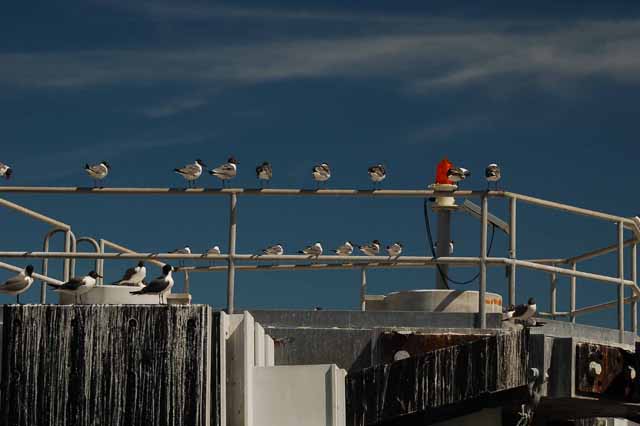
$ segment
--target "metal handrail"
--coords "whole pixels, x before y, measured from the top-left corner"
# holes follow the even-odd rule
[[[62,284],[63,282],[59,280],[49,277],[45,275],[36,273],[34,272],[32,275],[33,278],[47,283],[58,284]],[[23,267],[19,267],[14,265],[3,262],[0,262],[0,268],[18,273],[23,271],[24,269]]]
[[[69,255],[71,251],[75,251],[76,239],[74,234],[69,227],[69,229],[54,229],[50,231],[45,235],[43,243],[43,251],[48,254],[50,239],[57,233],[65,233],[65,253]],[[63,266],[63,282],[70,280],[71,268],[70,258],[65,258]],[[45,281],[41,279],[41,302],[42,304],[46,303],[46,288]],[[44,276],[48,276],[48,257],[42,257],[42,273]]]
[[[100,244],[93,238],[84,236],[86,237],[81,237],[77,239],[76,244],[76,249],[82,242],[86,242],[92,245],[96,253],[100,253],[102,252]],[[100,259],[95,258],[95,264],[94,269],[101,277],[103,273],[100,273]],[[75,274],[75,257],[72,261],[72,270]],[[99,285],[103,285],[103,278],[98,278],[97,283]]]
[[[4,199],[0,198],[0,205],[18,212],[37,220],[48,224],[60,229],[69,230],[71,227],[67,224],[22,206]]]

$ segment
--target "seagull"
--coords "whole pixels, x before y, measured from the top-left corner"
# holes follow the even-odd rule
[[[453,182],[459,182],[465,179],[471,175],[470,171],[464,168],[458,167],[453,167],[448,170],[447,175],[448,179],[452,181]]]
[[[34,267],[32,265],[28,265],[26,268],[17,275],[9,279],[0,285],[0,293],[14,296],[15,294],[17,303],[20,304],[20,295],[28,290],[34,281],[32,275],[34,271]]]
[[[503,312],[502,320],[505,321],[513,320],[512,319],[515,312],[515,306],[511,304]]]
[[[314,166],[312,170],[312,175],[314,180],[316,181],[317,185],[319,185],[319,182],[325,182],[329,180],[331,176],[330,166],[326,163],[321,163],[321,164]]]
[[[86,172],[90,177],[94,179],[94,188],[97,187],[97,181],[105,178],[108,174],[111,166],[105,161],[93,165],[85,164],[85,168],[84,168]]]
[[[494,182],[495,183],[496,191],[497,189],[497,183],[501,178],[501,172],[500,168],[497,164],[493,163],[488,165],[485,171],[485,176],[488,183],[488,188],[490,184],[490,182]]]
[[[334,253],[341,256],[348,256],[352,254],[354,249],[354,244],[350,241],[345,241],[342,245],[338,246],[336,250],[334,250]]]
[[[143,261],[139,261],[136,267],[131,268],[127,269],[121,279],[117,281],[112,283],[112,285],[118,285],[137,286],[141,287],[144,286],[144,280],[146,276],[146,268]]]
[[[0,177],[5,177],[8,181],[13,173],[13,169],[8,165],[1,162],[0,163]]]
[[[299,251],[300,254],[304,254],[317,257],[323,254],[323,250],[322,246],[320,242],[315,242],[315,243]]]
[[[454,240],[450,240],[448,244],[448,256],[449,256],[453,255],[454,249]],[[438,246],[438,242],[435,242],[434,247],[437,248]]]
[[[379,254],[381,246],[380,242],[377,240],[373,240],[371,244],[358,246],[360,247],[358,248],[364,253],[369,256],[375,256]]]
[[[156,278],[149,282],[147,286],[136,291],[130,292],[130,294],[138,295],[143,294],[157,294],[159,298],[159,304],[162,304],[162,296],[170,291],[174,283],[172,276],[172,272],[174,269],[171,265],[165,264],[162,268],[162,275]]]
[[[269,182],[271,180],[272,176],[272,167],[270,163],[265,161],[260,165],[256,167],[256,175],[262,186],[264,182],[265,181]]]
[[[74,297],[77,304],[79,297],[81,302],[82,296],[90,291],[95,287],[97,278],[103,278],[94,271],[90,271],[85,277],[75,277],[62,284],[47,283],[48,286],[54,287],[54,291],[61,293],[73,295]]]
[[[378,164],[368,168],[368,173],[370,178],[374,184],[374,185],[382,181],[386,178],[386,171],[383,165],[382,164]]]
[[[283,245],[279,244],[275,244],[268,247],[262,250],[262,254],[265,255],[274,255],[279,256],[284,254],[284,250]]]
[[[190,254],[192,253],[190,247],[188,246],[183,247],[185,248],[176,249],[172,251],[168,252],[171,254]],[[184,266],[184,259],[182,259],[178,262],[182,265],[180,266]]]
[[[213,255],[219,255],[221,254],[221,250],[219,246],[218,245],[214,245],[214,246],[207,250],[206,254],[205,254],[206,256]],[[213,261],[209,263],[211,264],[215,264],[215,261]]]
[[[183,177],[187,182],[188,187],[193,187],[196,180],[201,176],[203,169],[206,165],[200,159],[196,159],[193,164],[189,164],[181,168],[175,168],[174,171]]]
[[[527,321],[535,315],[537,309],[535,299],[532,297],[528,299],[528,303],[516,306],[513,314],[511,319],[516,320]]]
[[[237,173],[237,165],[239,164],[235,158],[236,157],[231,156],[226,163],[220,166],[209,171],[210,174],[218,178],[222,181],[223,187],[226,181],[231,179],[235,177]]]
[[[399,257],[402,252],[403,247],[401,243],[400,242],[396,242],[386,247],[387,252],[389,255],[389,257]]]

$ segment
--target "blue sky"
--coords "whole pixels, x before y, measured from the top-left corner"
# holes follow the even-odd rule
[[[390,172],[384,188],[422,188],[432,182],[434,165],[444,156],[475,172],[465,188],[485,188],[481,175],[486,164],[496,161],[502,165],[506,189],[626,216],[639,214],[637,192],[638,136],[637,101],[640,82],[640,23],[637,5],[620,2],[597,3],[573,2],[509,9],[498,3],[454,2],[353,3],[333,2],[178,2],[72,1],[6,4],[0,19],[0,160],[15,166],[13,185],[91,185],[81,168],[84,163],[107,160],[114,166],[107,184],[117,186],[179,186],[184,184],[171,170],[198,157],[215,166],[233,153],[241,163],[235,186],[256,187],[253,167],[265,159],[274,165],[273,187],[313,187],[309,171],[315,162],[328,161],[335,172],[329,188],[369,187],[365,168],[383,161]],[[238,250],[249,254],[273,242],[282,242],[290,253],[317,239],[330,248],[346,240],[404,241],[408,255],[426,253],[421,200],[245,198],[239,201]],[[143,251],[164,251],[189,243],[198,252],[214,244],[227,245],[227,206],[225,198],[175,197],[154,198],[10,196],[5,197],[72,224],[76,234],[107,238]],[[351,308],[358,306],[358,271],[238,274],[236,299],[240,307]],[[520,210],[519,248],[521,257],[568,256],[615,241],[614,225],[524,206]],[[46,227],[7,211],[3,212],[1,250],[35,250],[41,246]],[[368,275],[372,294],[434,286],[432,270],[373,271]],[[226,275],[209,273],[192,279],[194,301],[224,307]],[[456,255],[477,255],[479,228],[476,220],[457,214],[455,220]],[[524,271],[520,274],[518,302],[534,294],[545,307],[548,296],[548,276]],[[615,287],[579,280],[578,306],[612,300],[617,295]],[[583,265],[586,270],[615,273],[615,256]],[[491,271],[489,288],[505,294],[504,270]],[[615,325],[614,311],[583,318],[588,323]],[[560,280],[560,310],[568,304],[568,278]],[[506,256],[506,238],[497,234],[493,255]],[[127,263],[108,263],[108,279],[115,279]],[[491,210],[505,216],[505,205],[496,201]],[[451,274],[461,280],[473,271],[461,270]],[[209,175],[200,182],[207,186],[219,185]],[[79,262],[79,273],[91,267],[88,262]],[[38,291],[32,291],[26,299],[36,301]]]

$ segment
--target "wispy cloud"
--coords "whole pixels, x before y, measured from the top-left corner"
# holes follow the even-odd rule
[[[207,98],[200,96],[194,96],[190,97],[182,97],[174,98],[162,101],[161,103],[143,108],[141,112],[145,116],[149,118],[163,118],[175,115],[192,110],[197,109],[207,104]]]
[[[527,80],[532,84],[553,86],[564,80],[574,81],[595,76],[621,82],[637,84],[640,80],[640,21],[610,22],[579,22],[559,28],[557,24],[531,23],[519,31],[511,29],[483,30],[460,21],[443,31],[437,24],[426,32],[397,33],[396,29],[387,34],[298,39],[288,39],[281,41],[248,41],[234,45],[219,45],[181,46],[168,49],[150,48],[65,52],[0,54],[0,85],[32,88],[45,87],[68,88],[114,85],[147,85],[162,82],[179,82],[202,88],[255,84],[283,80],[324,78],[331,77],[366,79],[382,78],[396,81],[401,88],[410,88],[413,93],[421,94],[482,83],[509,84],[510,79]],[[148,111],[151,116],[162,116],[200,106],[203,100],[191,100]]]

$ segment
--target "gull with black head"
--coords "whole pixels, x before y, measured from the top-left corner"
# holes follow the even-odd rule
[[[20,294],[24,293],[30,288],[34,281],[33,275],[34,269],[33,265],[29,265],[15,277],[10,278],[0,285],[0,293],[9,295],[16,296],[16,302],[20,305]]]

